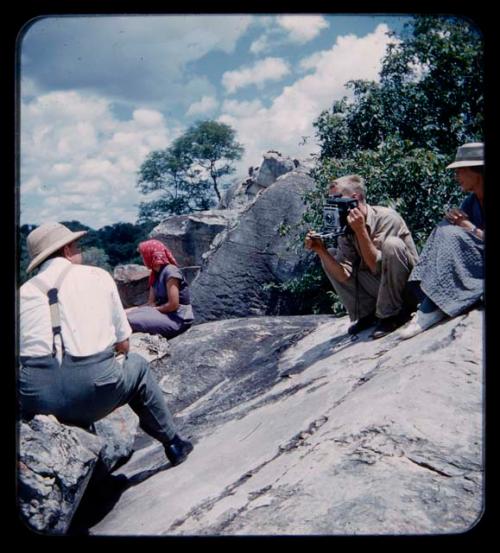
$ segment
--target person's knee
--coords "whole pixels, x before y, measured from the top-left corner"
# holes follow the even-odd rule
[[[381,249],[383,257],[391,257],[397,255],[406,250],[406,246],[402,239],[394,236],[389,236],[384,242]]]
[[[453,224],[449,223],[445,223],[437,227],[439,235],[440,240],[444,240],[448,238],[457,238],[461,239],[466,237],[466,232],[463,228]]]

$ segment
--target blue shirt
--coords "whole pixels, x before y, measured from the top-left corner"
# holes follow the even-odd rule
[[[470,193],[464,200],[459,208],[463,211],[468,215],[470,221],[478,228],[482,230],[484,229],[484,214],[483,209],[477,197],[474,193]]]

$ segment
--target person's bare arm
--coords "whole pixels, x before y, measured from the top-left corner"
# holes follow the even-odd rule
[[[318,237],[315,237],[313,232],[309,231],[305,239],[305,248],[315,252],[319,257],[326,274],[339,282],[343,282],[347,280],[350,275],[341,264],[336,261],[328,251],[322,239]]]
[[[175,278],[169,278],[167,281],[167,292],[168,302],[155,308],[162,313],[167,313],[175,311],[179,308],[180,301],[179,298],[179,279]]]

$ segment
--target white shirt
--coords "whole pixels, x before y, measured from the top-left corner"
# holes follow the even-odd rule
[[[99,353],[116,343],[128,339],[132,332],[122,305],[116,285],[110,274],[100,268],[90,266],[73,264],[62,283],[58,294],[62,335],[66,352],[76,356],[85,356]],[[47,295],[28,280],[20,289],[20,356],[40,356],[52,354],[53,336]],[[36,278],[42,281],[49,288],[53,287],[60,274],[70,261],[60,256],[43,262]]]

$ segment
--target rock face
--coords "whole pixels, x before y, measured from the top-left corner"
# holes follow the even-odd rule
[[[103,442],[103,447],[100,453],[100,460],[104,466],[104,472],[110,472],[120,463],[127,459],[132,454],[135,439],[138,427],[138,417],[128,405],[124,405],[110,414],[106,417],[94,423],[95,433]]]
[[[124,307],[126,308],[143,304],[147,302],[148,296],[148,283],[150,271],[145,266],[134,264],[129,264],[125,265],[119,265],[114,269],[113,276],[115,281]]]
[[[21,517],[32,530],[47,534],[65,534],[68,530],[73,517],[96,467],[99,466],[99,477],[111,471],[131,455],[138,425],[138,418],[128,406],[124,406],[95,424],[95,434],[77,427],[62,425],[54,416],[38,415],[28,422],[21,422],[19,426],[18,493],[18,503]]]
[[[209,248],[215,236],[235,222],[238,212],[231,210],[212,210],[193,214],[174,216],[170,217],[154,228],[149,237],[162,241],[171,251],[181,267],[200,266],[203,260],[203,255]]]
[[[52,416],[38,415],[28,423],[20,423],[18,474],[19,492],[19,506],[22,517],[31,528],[40,532],[61,534],[66,532],[76,509],[86,488],[104,443],[98,437],[77,428],[63,426]]]
[[[283,306],[282,298],[263,288],[265,284],[280,283],[294,276],[297,268],[301,262],[301,256],[290,250],[291,237],[284,238],[283,232],[287,226],[296,224],[300,219],[304,209],[300,195],[312,185],[307,165],[272,150],[265,154],[261,166],[252,170],[251,177],[227,191],[219,209],[185,215],[169,217],[151,231],[150,237],[161,241],[172,251],[190,285],[201,276],[201,280],[196,286],[194,296],[196,323],[216,318],[266,314],[272,313],[264,307],[265,303],[279,304],[278,314],[293,312],[290,306]],[[114,276],[125,308],[146,303],[148,295],[148,269],[139,265],[129,265],[115,267]],[[237,300],[235,305],[226,297],[228,285],[231,289],[234,284],[228,283],[221,290],[217,287],[212,290],[209,280],[214,271],[224,280],[234,278],[238,291],[253,285],[252,301],[247,310],[242,308],[247,299],[245,294]],[[260,251],[263,240],[269,241],[264,252]],[[261,198],[262,192],[268,190],[270,195],[265,199]],[[221,271],[227,265],[230,273],[224,276]],[[211,303],[215,292],[217,306]],[[205,272],[204,276],[199,274],[203,265]],[[275,182],[286,177],[286,182]],[[207,273],[208,262],[211,266]]]
[[[297,168],[300,164],[299,160],[294,160],[276,151],[271,150],[263,155],[263,160],[260,167],[249,167],[249,176],[245,181],[235,184],[224,192],[219,208],[242,209],[255,201],[257,195],[276,181],[280,176]]]
[[[305,254],[304,250],[294,251],[293,243],[294,233],[285,234],[286,229],[298,223],[305,209],[302,194],[313,187],[313,180],[303,172],[291,171],[282,176],[271,186],[258,196],[254,203],[241,213],[238,224],[217,237],[216,243],[205,259],[200,273],[191,286],[192,300],[197,323],[224,318],[277,314],[291,314],[293,310],[280,295],[272,292],[267,286],[282,283],[302,273]]]
[[[444,322],[408,341],[398,341],[395,334],[373,341],[366,330],[354,340],[346,334],[349,321],[327,317],[276,317],[218,321],[194,327],[170,342],[170,355],[156,363],[155,371],[163,374],[162,385],[182,432],[193,437],[196,448],[184,464],[168,470],[153,469],[163,462],[161,445],[152,442],[134,453],[130,461],[114,473],[131,481],[146,473],[154,475],[127,489],[107,515],[89,529],[92,535],[267,535],[438,534],[466,532],[481,516],[483,501],[482,475],[483,404],[482,311],[477,310]]]
[[[275,182],[280,176],[293,170],[296,168],[298,162],[294,162],[291,158],[282,156],[280,152],[274,151],[271,150],[264,154],[264,158],[260,167],[255,176],[255,185],[266,188]]]

